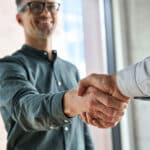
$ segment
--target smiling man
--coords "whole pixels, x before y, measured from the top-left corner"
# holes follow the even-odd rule
[[[127,103],[112,97],[98,90],[89,89],[82,96],[78,96],[77,90],[75,89],[78,85],[79,78],[77,69],[74,65],[59,58],[56,51],[52,50],[52,36],[57,24],[58,14],[60,6],[57,0],[16,0],[18,11],[16,18],[18,22],[24,29],[25,43],[20,49],[10,56],[0,59],[0,109],[8,135],[7,150],[92,150],[94,149],[87,125],[81,121],[78,116],[84,112],[86,112],[98,120],[98,124],[96,126],[103,128],[113,127],[121,118],[124,114],[124,110],[127,106]]]
[[[0,60],[0,109],[8,135],[7,150],[93,150],[93,145],[89,133],[88,127],[81,121],[77,115],[81,113],[86,106],[79,102],[83,100],[77,96],[77,90],[67,90],[77,87],[77,83],[79,79],[77,70],[75,66],[57,57],[56,51],[52,50],[52,34],[56,27],[60,5],[57,0],[16,0],[18,12],[16,16],[17,21],[24,28],[25,43],[20,50],[16,51],[12,56],[6,57]],[[78,107],[74,108],[74,107],[82,104],[84,107]]]

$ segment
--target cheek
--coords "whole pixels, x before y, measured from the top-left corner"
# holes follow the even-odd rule
[[[34,23],[34,18],[32,16],[28,15],[25,19],[24,17],[25,25],[28,27],[32,26],[36,23]]]
[[[30,22],[29,22],[31,27],[34,28],[35,28],[35,20],[33,19],[31,19]]]
[[[56,14],[54,17],[53,15],[54,24],[57,24],[58,22],[58,16]]]

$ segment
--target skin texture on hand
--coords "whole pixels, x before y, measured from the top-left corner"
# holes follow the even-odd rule
[[[116,122],[120,121],[121,118],[124,114],[124,109],[127,108],[127,103],[125,102],[120,101],[116,98],[112,97],[112,96],[105,93],[95,88],[89,87],[91,88],[88,88],[83,96],[78,96],[77,90],[71,90],[67,92],[66,93],[64,96],[64,112],[68,117],[72,117],[78,115],[80,115],[81,119],[85,122],[89,124],[91,124],[101,128],[105,128],[112,127],[116,124]]]
[[[117,98],[121,100],[121,101],[125,101],[127,102],[129,98],[129,97],[126,96],[121,93],[117,85],[116,78],[116,76],[114,75],[98,74],[92,74],[87,77],[81,80],[79,83],[78,95],[82,96],[85,92],[87,89],[87,88],[91,86],[96,88],[96,89],[100,90]]]
[[[77,115],[87,110],[85,108],[84,106],[86,103],[84,102],[84,98],[80,96],[78,96],[77,91],[78,90],[73,89],[68,91],[67,91],[64,96],[63,101],[64,112],[68,117],[72,117]]]
[[[91,112],[85,112],[80,115],[81,119],[85,122],[92,125],[96,126],[100,128],[105,128],[114,127],[121,119],[127,107],[128,101],[129,103],[129,98],[123,95],[120,91],[117,85],[115,75],[107,75],[91,74],[91,75],[80,81],[79,86],[78,94],[81,96],[83,96],[88,92],[92,92],[93,94],[96,98],[101,104],[100,108],[104,107],[102,110],[104,111],[98,111],[94,110],[91,114]],[[127,105],[122,105],[125,104]]]

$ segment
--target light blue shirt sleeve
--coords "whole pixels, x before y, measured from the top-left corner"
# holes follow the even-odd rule
[[[145,97],[150,96],[150,57],[148,57],[143,60],[144,61],[139,62],[136,64],[130,66],[125,69],[122,70],[117,73],[117,83],[120,90],[124,95],[131,97],[136,97],[140,96]]]

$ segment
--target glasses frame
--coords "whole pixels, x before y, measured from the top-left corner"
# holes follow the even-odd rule
[[[23,13],[27,7],[29,8],[30,12],[34,14],[38,14],[42,13],[45,9],[46,7],[50,13],[51,12],[53,12],[47,8],[47,5],[49,4],[54,5],[52,4],[57,4],[58,6],[59,7],[55,10],[59,11],[60,5],[60,3],[56,2],[43,2],[37,1],[33,1],[31,2],[25,3],[19,7],[18,7],[17,11],[19,12],[17,13]],[[41,3],[43,7],[44,8],[40,11],[42,12],[35,13],[32,11],[31,4],[34,3]]]

